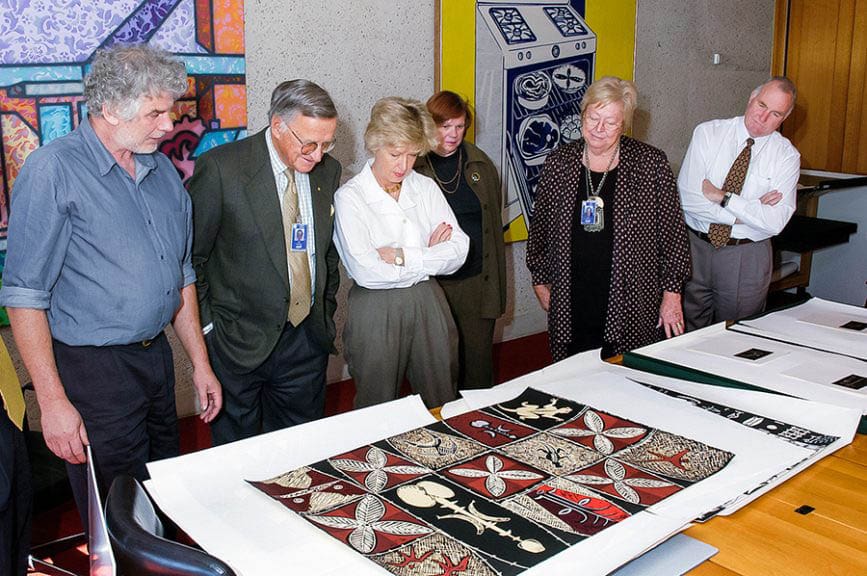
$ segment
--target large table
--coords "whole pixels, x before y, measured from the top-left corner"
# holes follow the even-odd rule
[[[731,516],[715,518],[708,522],[688,529],[686,534],[717,547],[720,553],[691,572],[690,576],[859,575],[867,574],[867,435],[857,435],[853,443],[821,461]],[[797,512],[804,505],[815,509],[805,514]]]

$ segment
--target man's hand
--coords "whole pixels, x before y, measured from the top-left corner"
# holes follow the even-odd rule
[[[435,228],[430,237],[428,246],[431,247],[437,244],[447,241],[451,238],[452,230],[452,226],[446,222],[442,222]]]
[[[199,369],[193,371],[193,383],[196,390],[201,409],[200,418],[203,422],[208,423],[214,420],[221,409],[222,405],[222,392],[220,383],[208,364],[205,370]]]
[[[537,299],[539,300],[540,304],[544,311],[548,312],[550,304],[550,285],[535,285],[533,286]]]
[[[86,455],[85,446],[89,444],[84,424],[79,413],[64,395],[63,397],[40,402],[41,418],[41,424],[45,441],[49,449],[60,458],[72,464],[82,464],[86,462]]]
[[[708,179],[704,179],[702,183],[702,192],[707,200],[715,204],[720,204],[725,194],[724,191],[716,187]]]
[[[663,326],[667,338],[683,334],[685,329],[682,312],[681,301],[681,294],[672,292],[664,291],[659,314],[659,319],[657,327]]]

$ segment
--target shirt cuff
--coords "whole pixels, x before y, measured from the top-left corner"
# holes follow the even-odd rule
[[[404,265],[408,271],[419,272],[423,270],[423,261],[422,248],[416,247],[403,247],[404,257]]]
[[[0,306],[15,308],[44,309],[49,309],[51,292],[27,288],[4,285],[0,290]]]

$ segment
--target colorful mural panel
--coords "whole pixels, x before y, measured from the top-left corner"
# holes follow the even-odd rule
[[[244,0],[90,0],[86,2],[57,2],[42,0],[0,0],[0,138],[3,152],[0,156],[0,272],[4,261],[10,200],[15,178],[29,153],[38,147],[74,129],[86,110],[82,98],[82,79],[96,50],[114,45],[146,43],[173,53],[185,63],[190,78],[188,91],[174,107],[175,130],[167,135],[159,148],[172,160],[184,182],[191,176],[196,155],[211,148],[246,136],[246,103],[244,41]]]

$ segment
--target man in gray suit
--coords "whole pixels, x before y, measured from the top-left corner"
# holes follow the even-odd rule
[[[328,93],[317,85],[304,79],[282,82],[272,94],[268,128],[246,139],[215,148],[198,159],[188,188],[193,201],[194,242],[193,255],[202,320],[212,365],[224,387],[224,412],[210,424],[214,444],[221,444],[320,418],[323,414],[325,380],[328,355],[334,351],[336,295],[339,283],[338,256],[332,241],[332,197],[339,184],[341,165],[327,154],[334,146],[338,114]]]

